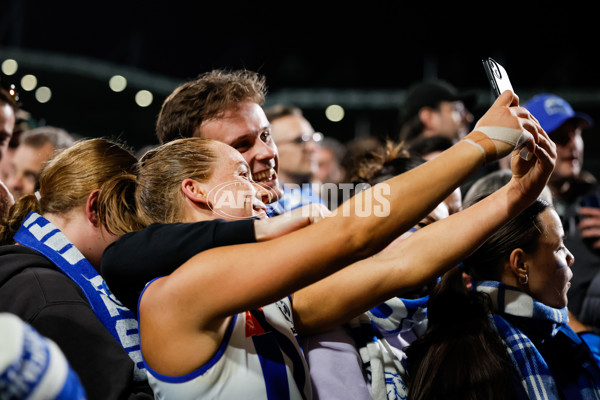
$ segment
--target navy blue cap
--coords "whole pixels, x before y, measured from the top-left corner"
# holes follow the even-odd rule
[[[523,105],[539,122],[543,129],[549,134],[555,130],[565,122],[572,119],[578,119],[585,127],[589,127],[593,125],[593,119],[587,114],[579,112],[575,112],[569,103],[561,97],[551,94],[543,93],[535,96]]]

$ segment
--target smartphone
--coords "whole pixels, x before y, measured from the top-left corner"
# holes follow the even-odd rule
[[[497,97],[506,90],[510,90],[514,92],[510,80],[506,71],[501,65],[491,58],[486,59],[482,60],[483,64],[485,70],[491,86],[493,90],[496,97]]]
[[[500,94],[507,90],[514,92],[513,88],[507,73],[503,66],[498,63],[490,57],[482,60],[485,71],[496,98],[501,95]],[[532,157],[527,148],[523,147],[519,153],[522,159],[528,160]]]

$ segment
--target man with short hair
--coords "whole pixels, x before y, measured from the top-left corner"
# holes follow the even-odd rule
[[[278,146],[279,156],[279,178],[281,182],[300,184],[310,182],[311,178],[317,169],[316,154],[319,145],[323,138],[322,134],[316,132],[309,121],[305,118],[301,109],[297,107],[278,104],[263,109],[271,125],[271,133]]]
[[[270,190],[264,200],[268,207],[269,216],[277,215],[288,209],[282,196],[283,190],[278,178],[279,166],[279,156],[277,147],[271,133],[271,126],[262,107],[266,97],[266,85],[265,78],[257,73],[245,70],[227,71],[217,69],[201,74],[195,79],[182,84],[169,95],[163,104],[156,123],[156,134],[161,144],[180,138],[193,137],[201,137],[215,139],[230,145],[239,151],[249,165],[254,180]]]
[[[11,162],[12,166],[10,173],[6,180],[6,185],[16,199],[26,194],[34,193],[37,187],[39,175],[45,163],[52,158],[57,151],[64,149],[72,145],[74,138],[66,131],[60,128],[49,126],[43,126],[26,131],[21,134],[20,143],[16,150]]]

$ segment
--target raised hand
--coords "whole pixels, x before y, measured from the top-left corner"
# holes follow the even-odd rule
[[[506,91],[499,96],[491,107],[480,119],[475,126],[474,130],[463,139],[481,148],[487,162],[499,159],[507,155],[512,151],[526,145],[529,152],[533,153],[540,134],[543,130],[536,119],[524,108],[518,106],[518,96],[511,91]]]
[[[519,156],[519,149],[514,150],[511,157],[511,168],[513,175],[511,182],[515,183],[517,188],[525,198],[531,201],[535,200],[539,195],[546,185],[550,176],[553,172],[556,160],[556,145],[541,128],[537,137],[537,144],[532,152],[533,155],[528,161]]]
[[[595,207],[583,207],[579,208],[580,222],[578,226],[582,238],[596,251],[600,250],[600,209]]]

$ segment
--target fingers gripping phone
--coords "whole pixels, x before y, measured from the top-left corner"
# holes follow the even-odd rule
[[[487,58],[482,60],[485,71],[496,98],[501,95],[500,94],[507,90],[514,92],[513,88],[507,73],[504,67],[491,58]],[[527,148],[523,147],[519,153],[522,159],[529,160],[532,156]]]

